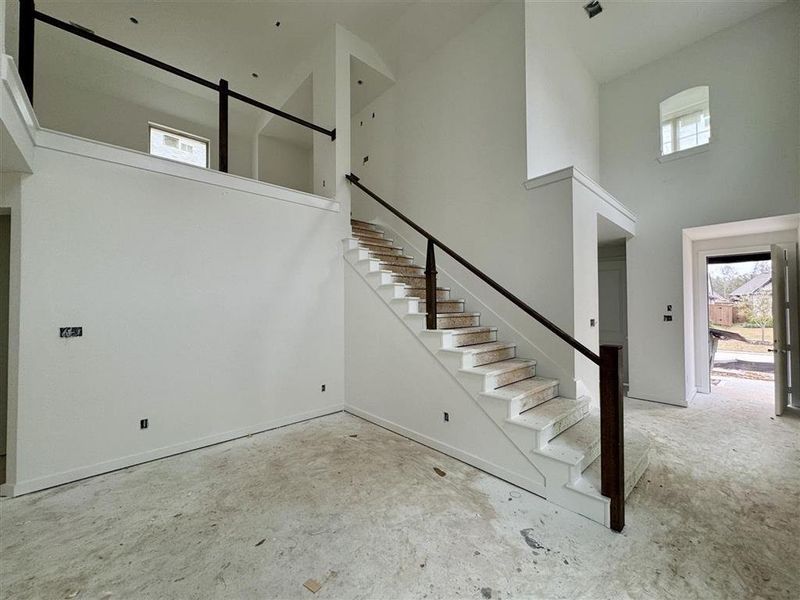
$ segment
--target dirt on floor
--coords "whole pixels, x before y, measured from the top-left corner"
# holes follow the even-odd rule
[[[234,598],[325,599],[671,599],[797,599],[800,588],[800,522],[796,513],[800,490],[800,417],[790,411],[783,418],[772,415],[771,383],[720,378],[711,395],[699,395],[688,408],[626,400],[626,424],[651,434],[655,445],[650,466],[626,503],[626,529],[619,534],[463,463],[355,417],[341,413],[29,495],[0,501],[0,597],[18,600],[73,598],[119,600]]]

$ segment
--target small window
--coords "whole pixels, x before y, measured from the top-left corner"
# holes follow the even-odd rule
[[[209,140],[151,123],[150,128],[150,154],[205,168],[209,168]]]
[[[709,86],[697,86],[683,91],[661,102],[660,107],[661,139],[661,155],[663,156],[709,143],[711,134],[710,127]]]

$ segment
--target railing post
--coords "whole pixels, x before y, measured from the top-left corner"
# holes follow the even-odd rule
[[[610,528],[618,532],[623,530],[625,522],[625,500],[624,451],[623,420],[622,357],[622,346],[603,345],[600,349],[600,407],[601,447],[601,493],[610,499]]]
[[[219,171],[228,173],[228,96],[229,90],[228,81],[224,79],[219,79],[219,138],[218,142],[219,160]]]
[[[34,76],[35,21],[35,6],[33,0],[20,0],[19,13],[19,25],[18,68],[20,77],[30,102],[33,106]]]
[[[426,324],[428,330],[437,330],[437,308],[436,287],[437,289],[436,278],[437,273],[436,269],[434,244],[430,237],[427,242],[426,268],[425,272],[426,278],[426,297],[425,304],[427,313]]]

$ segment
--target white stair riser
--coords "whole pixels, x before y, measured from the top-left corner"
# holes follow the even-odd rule
[[[405,286],[392,283],[390,284],[382,285],[377,288],[381,297],[388,301],[397,298],[405,298],[407,299]]]
[[[371,285],[376,288],[381,285],[385,285],[395,283],[394,279],[392,274],[382,271],[369,271],[371,272],[366,272],[366,276]]]
[[[400,298],[390,299],[390,305],[394,311],[396,313],[402,317],[409,314],[420,314],[418,308],[418,302],[416,299]]]

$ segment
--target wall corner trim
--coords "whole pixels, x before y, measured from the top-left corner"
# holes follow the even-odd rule
[[[637,220],[636,215],[627,207],[606,190],[598,183],[574,166],[569,167],[528,179],[523,184],[524,188],[529,191],[569,179],[575,180],[611,207],[636,224]]]

